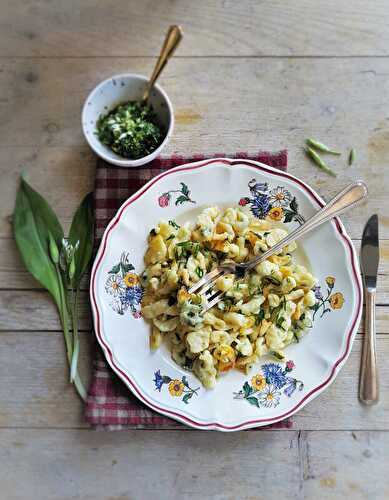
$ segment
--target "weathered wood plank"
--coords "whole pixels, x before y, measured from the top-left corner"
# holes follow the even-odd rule
[[[389,497],[389,478],[387,472],[389,460],[389,432],[313,432],[303,433],[300,437],[300,447],[305,451],[301,454],[302,460],[302,497],[307,499],[316,498],[323,500],[342,500],[347,497],[356,500],[383,500]]]
[[[82,427],[86,425],[82,418],[82,404],[75,391],[68,383],[68,367],[65,359],[62,335],[58,332],[1,332],[0,337],[0,377],[2,381],[0,415],[0,427],[48,427],[65,428]],[[367,408],[359,404],[357,396],[361,345],[361,338],[357,338],[349,360],[334,383],[321,395],[293,417],[294,429],[372,429],[389,430],[389,368],[385,361],[389,355],[389,340],[387,336],[380,335],[377,342],[381,385],[381,403],[374,408]],[[86,332],[81,334],[81,353],[80,366],[82,377],[87,379],[90,372],[91,351],[93,342],[92,336]]]
[[[55,306],[48,293],[43,290],[0,290],[0,330],[18,330],[35,331],[39,330],[48,331],[58,331],[60,327],[58,316]],[[84,330],[91,329],[90,303],[87,291],[81,291],[79,295],[79,327]],[[388,305],[377,305],[377,333],[389,333],[389,309]],[[377,300],[377,304],[382,304],[388,297],[380,294],[379,292]],[[363,332],[363,322],[359,330]]]
[[[0,459],[2,463],[0,474],[3,496],[9,500],[26,500],[31,498],[31,493],[40,500],[54,500],[76,498],[80,500],[151,500],[157,497],[162,500],[226,499],[265,499],[264,492],[272,491],[276,498],[283,498],[287,489],[289,499],[298,500],[300,486],[297,432],[276,433],[240,433],[227,435],[192,432],[179,433],[174,431],[148,432],[102,433],[85,430],[61,431],[21,430],[1,430]],[[277,476],[283,480],[276,481]]]
[[[61,500],[65,498],[76,498],[80,500],[100,500],[154,499],[156,490],[160,499],[178,500],[211,498],[220,500],[237,499],[266,499],[268,491],[277,498],[289,498],[295,500],[316,498],[338,500],[348,497],[357,500],[383,500],[388,497],[389,485],[387,474],[389,436],[387,432],[373,431],[346,432],[342,431],[297,433],[292,431],[256,433],[244,432],[224,435],[219,433],[210,434],[193,431],[182,433],[176,431],[146,432],[98,433],[87,430],[46,430],[2,429],[1,434],[0,458],[3,465],[0,472],[3,496],[9,500],[28,500],[32,494],[41,500]]]
[[[83,420],[83,403],[69,382],[69,370],[65,354],[65,348],[62,334],[58,332],[35,333],[2,332],[0,336],[1,347],[0,352],[1,401],[0,410],[0,427],[81,427],[88,426]],[[90,333],[80,332],[80,350],[79,369],[81,377],[87,387],[89,383],[92,368],[91,364],[95,342]]]
[[[389,171],[385,166],[389,159],[389,124],[385,112],[389,91],[386,84],[389,65],[386,59],[312,59],[294,61],[289,59],[212,59],[213,71],[209,71],[209,59],[198,58],[171,61],[171,71],[163,77],[163,83],[174,103],[177,116],[176,132],[165,153],[226,152],[289,147],[290,171],[308,182],[327,198],[351,180],[360,177],[367,180],[370,190],[369,203],[342,217],[352,238],[360,238],[367,216],[375,211],[381,215],[381,237],[389,239],[388,201],[386,187],[389,183]],[[102,78],[119,71],[131,70],[145,72],[149,61],[142,59],[114,59],[90,59],[33,59],[29,60],[11,59],[3,61],[0,76],[0,93],[3,97],[2,110],[8,120],[0,122],[0,175],[10,181],[0,185],[0,236],[10,237],[9,217],[13,209],[18,174],[24,166],[32,183],[46,194],[64,222],[68,223],[79,200],[93,185],[94,159],[83,138],[80,123],[81,105],[89,90]],[[316,136],[345,152],[340,159],[328,158],[339,174],[336,180],[319,171],[303,154],[302,145],[306,136]],[[351,145],[357,148],[357,162],[351,169],[346,164],[346,152]],[[191,88],[190,94],[182,92],[182,88]],[[245,75],[243,87],[240,75]],[[210,93],[208,89],[219,89]]]
[[[133,0],[109,0],[101,3],[90,0],[79,2],[72,0],[65,2],[40,2],[30,0],[5,3],[2,10],[0,55],[5,56],[128,56],[157,55],[167,26],[172,23],[181,23],[186,36],[177,54],[194,56],[237,55],[325,55],[387,55],[389,43],[388,23],[389,19],[386,2],[382,0],[367,3],[360,0],[331,0],[324,3],[312,0],[263,2],[220,0],[209,2],[205,0],[172,2],[168,0],[161,0],[152,3]]]

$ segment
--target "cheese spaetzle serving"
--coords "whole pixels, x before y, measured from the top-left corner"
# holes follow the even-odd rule
[[[223,373],[235,368],[247,373],[252,365],[263,355],[270,354],[279,359],[284,359],[283,349],[289,344],[299,341],[305,330],[312,326],[313,307],[316,301],[313,289],[317,280],[304,266],[295,263],[292,256],[296,246],[295,242],[283,248],[281,252],[260,263],[241,280],[230,274],[216,280],[216,287],[224,292],[223,299],[211,309],[203,312],[203,298],[195,294],[189,294],[187,290],[205,274],[226,260],[244,262],[266,251],[288,234],[283,226],[270,220],[256,218],[245,208],[226,208],[211,207],[203,210],[194,226],[189,223],[179,226],[175,221],[161,222],[150,232],[145,261],[146,267],[141,278],[145,293],[142,302],[142,316],[151,323],[150,349],[157,349],[165,337],[169,342],[172,357],[180,366],[193,371],[205,388],[213,388],[218,377]]]

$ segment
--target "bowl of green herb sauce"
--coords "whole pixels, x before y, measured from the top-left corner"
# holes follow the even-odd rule
[[[161,87],[156,83],[152,89],[147,103],[142,103],[141,99],[148,81],[146,77],[134,74],[123,74],[114,76],[100,83],[90,94],[86,100],[82,114],[82,124],[85,137],[92,149],[102,158],[112,164],[126,167],[139,166],[149,162],[159,155],[172,133],[174,122],[174,117],[171,102]]]

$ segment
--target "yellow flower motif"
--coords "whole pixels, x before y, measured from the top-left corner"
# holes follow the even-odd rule
[[[124,278],[124,283],[125,283],[127,287],[132,287],[138,284],[139,280],[138,276],[136,274],[132,273],[127,273],[125,277]]]
[[[184,386],[183,382],[177,379],[173,379],[169,384],[168,389],[171,395],[175,397],[180,397],[182,394],[184,390]]]
[[[266,385],[266,380],[264,376],[260,374],[257,374],[251,378],[251,384],[254,388],[255,389],[259,391],[263,389]]]
[[[327,284],[329,287],[333,287],[335,283],[335,278],[330,276],[327,276],[325,280]]]
[[[330,296],[329,301],[332,309],[341,309],[344,303],[344,297],[342,293],[341,292],[337,292]]]
[[[282,220],[282,219],[284,215],[283,209],[280,207],[273,207],[268,213],[269,217],[273,220],[278,221]]]

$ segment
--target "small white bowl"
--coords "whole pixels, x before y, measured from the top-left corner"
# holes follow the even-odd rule
[[[105,115],[121,103],[128,101],[140,101],[148,81],[148,77],[136,74],[122,74],[113,76],[102,82],[94,88],[87,98],[83,107],[82,116],[82,126],[85,137],[89,144],[96,154],[108,162],[115,165],[123,167],[136,167],[145,164],[149,162],[158,156],[166,145],[172,133],[174,125],[174,117],[172,105],[167,95],[159,85],[155,84],[150,94],[149,101],[157,116],[158,122],[162,128],[164,133],[164,139],[157,149],[150,154],[142,158],[132,160],[118,155],[105,145],[101,143],[96,134],[96,125],[97,121],[101,115]]]

